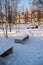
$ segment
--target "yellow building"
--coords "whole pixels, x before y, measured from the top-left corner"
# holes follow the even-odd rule
[[[35,12],[30,12],[26,13],[28,12],[23,12],[23,16],[22,14],[19,18],[19,15],[17,18],[17,22],[21,21],[20,22],[22,23],[27,22],[25,20],[27,17],[28,19],[27,23],[28,22],[43,22],[43,12],[37,11],[33,11]],[[25,18],[25,16],[26,16],[26,17]]]

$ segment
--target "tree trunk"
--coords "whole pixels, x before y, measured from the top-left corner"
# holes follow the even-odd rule
[[[9,24],[9,30],[11,33],[11,24]]]

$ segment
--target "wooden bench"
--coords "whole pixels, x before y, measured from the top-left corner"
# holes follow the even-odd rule
[[[15,39],[15,43],[24,43],[22,42],[29,38],[29,35],[25,34],[26,35],[17,36]]]

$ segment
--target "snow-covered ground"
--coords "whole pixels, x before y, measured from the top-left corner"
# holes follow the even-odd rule
[[[10,55],[2,59],[1,57],[0,64],[1,65],[43,65],[43,37],[38,38],[40,37],[31,37],[27,40],[23,43],[25,44],[20,44],[14,43],[14,37],[9,37],[7,40],[7,41],[11,40],[10,44],[11,42],[13,46],[13,54]],[[0,37],[0,41],[1,39],[4,43],[5,38],[4,37]],[[2,42],[1,44],[3,44]],[[2,61],[1,62],[1,60],[2,60]]]
[[[22,25],[22,26],[20,25],[20,29],[19,26],[19,25],[17,30],[18,32],[15,31],[15,29],[12,30],[12,32],[10,32],[8,31],[8,39],[7,39],[0,33],[0,40],[2,41],[0,42],[2,45],[6,40],[7,42],[12,43],[13,46],[13,53],[8,56],[4,58],[0,58],[0,65],[43,65],[43,29],[27,29],[27,27]],[[24,44],[20,44],[20,43],[14,43],[15,40],[15,37],[20,36],[22,33],[25,33],[29,35],[29,39],[26,40],[26,41],[24,41]],[[26,28],[25,28],[26,27]],[[19,31],[18,30],[19,30]],[[2,42],[2,43],[1,42]]]
[[[39,36],[43,36],[43,25],[41,25],[37,28],[39,29],[30,29],[32,28],[28,29],[27,28],[27,27],[31,27],[33,25],[31,24],[32,25],[28,24],[19,24],[15,25],[12,25],[11,28],[12,28],[11,31],[13,32],[9,32],[9,26],[8,29],[8,36],[14,35],[13,36],[16,34],[16,31],[22,32],[20,31],[26,32],[31,34],[29,35]],[[0,27],[0,35],[4,35],[5,29],[5,25],[4,28],[4,32],[2,27],[1,29]]]

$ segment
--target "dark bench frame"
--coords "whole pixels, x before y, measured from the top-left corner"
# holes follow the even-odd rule
[[[23,40],[19,39],[15,39],[15,43],[22,43],[29,38],[28,34],[27,36],[22,39]]]
[[[0,57],[5,57],[9,55],[10,53],[11,55],[13,51],[12,47],[6,51],[2,54],[1,53]]]

